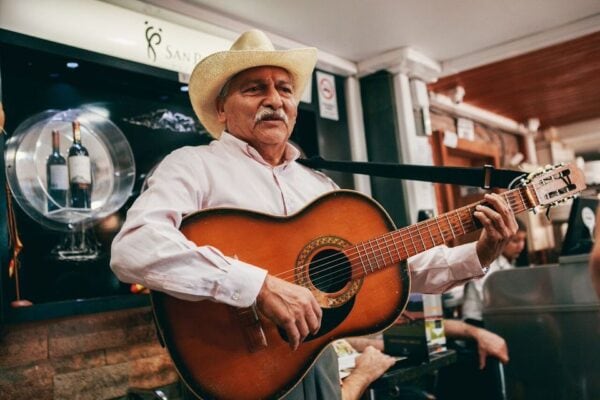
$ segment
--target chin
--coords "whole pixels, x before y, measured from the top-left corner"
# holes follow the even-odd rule
[[[260,132],[258,136],[264,142],[268,143],[275,144],[287,141],[291,133],[286,130],[276,129],[268,129]]]

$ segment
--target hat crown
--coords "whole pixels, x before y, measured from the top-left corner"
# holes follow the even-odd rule
[[[275,49],[272,43],[266,35],[261,31],[256,29],[252,29],[244,33],[235,41],[230,50],[235,51],[274,51]]]

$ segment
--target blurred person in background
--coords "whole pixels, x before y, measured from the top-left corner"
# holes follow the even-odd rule
[[[525,248],[526,244],[527,233],[525,224],[517,218],[518,230],[509,240],[499,257],[490,264],[490,269],[486,275],[478,279],[473,280],[467,283],[464,288],[464,298],[462,308],[462,318],[467,322],[481,327],[483,324],[482,312],[483,306],[483,286],[489,276],[494,272],[514,268],[516,260]]]

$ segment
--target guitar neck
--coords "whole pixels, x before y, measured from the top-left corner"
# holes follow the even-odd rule
[[[476,206],[485,203],[483,200],[443,214],[431,219],[393,231],[373,239],[359,243],[344,252],[357,255],[356,260],[361,267],[358,275],[366,275],[386,267],[400,262],[434,247],[443,244],[481,228],[481,224],[474,216]],[[535,190],[531,184],[502,193],[501,195],[512,210],[516,214],[532,208],[539,204]]]

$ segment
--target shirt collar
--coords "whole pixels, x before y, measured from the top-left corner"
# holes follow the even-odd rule
[[[231,148],[235,148],[243,152],[247,156],[254,159],[259,162],[266,165],[271,165],[267,163],[256,149],[246,142],[236,137],[227,131],[224,131],[218,141]],[[286,145],[283,158],[283,163],[275,168],[287,165],[300,157],[300,151],[288,142]]]

